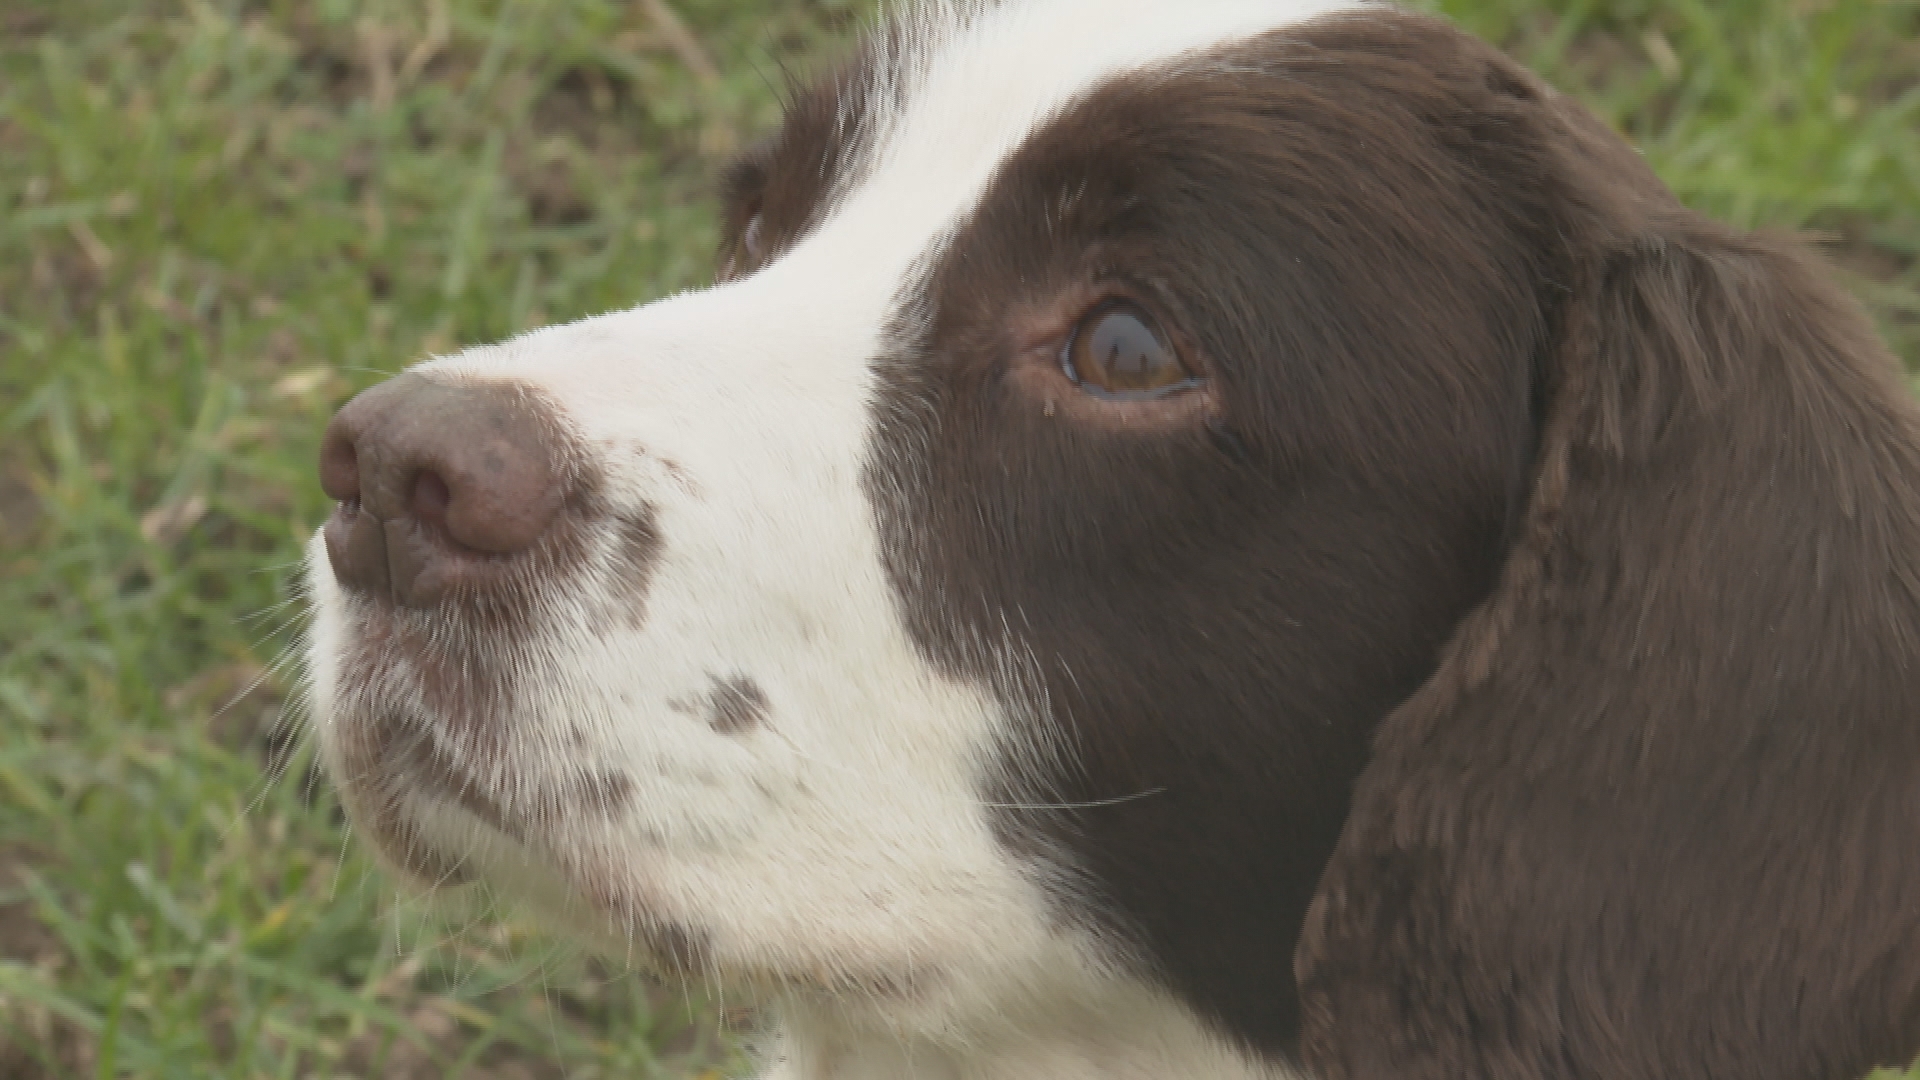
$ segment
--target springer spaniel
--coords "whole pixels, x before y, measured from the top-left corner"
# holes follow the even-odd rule
[[[427,362],[348,403],[325,435],[321,479],[339,505],[310,547],[317,738],[351,815],[391,863],[429,884],[483,880],[611,950],[769,1007],[768,1076],[796,1080],[1195,1078],[1852,1078],[1920,1052],[1920,418],[1863,315],[1792,242],[1737,233],[1684,210],[1619,137],[1496,51],[1436,19],[1338,0],[949,0],[908,15],[792,103],[783,129],[730,171],[726,239],[716,286]]]

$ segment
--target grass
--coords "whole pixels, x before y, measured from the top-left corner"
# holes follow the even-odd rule
[[[326,510],[310,465],[325,417],[353,391],[424,353],[639,301],[702,281],[713,244],[714,210],[703,194],[728,151],[775,121],[779,73],[842,42],[869,0],[282,0],[121,3],[114,0],[10,0],[0,11],[0,1075],[11,1077],[686,1077],[729,1061],[709,1007],[643,985],[504,919],[431,915],[394,892],[345,839],[335,805],[280,719],[289,679],[275,664],[297,631],[294,551]],[[1445,1],[1446,10],[1595,104],[1693,204],[1732,221],[1817,231],[1910,366],[1920,366],[1920,0]]]

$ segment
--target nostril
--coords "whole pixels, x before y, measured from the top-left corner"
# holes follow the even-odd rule
[[[337,416],[324,433],[320,455],[320,476],[322,487],[328,496],[342,503],[353,502],[357,505],[361,492],[358,452],[353,439]]]
[[[445,529],[448,510],[453,496],[447,481],[437,472],[431,469],[423,469],[417,474],[409,501],[409,509],[412,515],[422,523]]]

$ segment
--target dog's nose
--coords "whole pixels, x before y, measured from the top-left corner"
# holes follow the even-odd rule
[[[568,495],[558,427],[550,411],[523,389],[507,383],[446,383],[407,373],[360,393],[336,414],[323,436],[319,467],[322,487],[339,504],[323,528],[324,544],[337,580],[349,590],[386,597],[408,607],[431,607],[460,582],[482,589],[509,555],[531,549],[551,527]]]

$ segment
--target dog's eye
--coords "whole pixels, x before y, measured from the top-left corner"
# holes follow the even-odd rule
[[[1199,383],[1167,340],[1153,316],[1139,305],[1127,300],[1115,300],[1097,307],[1082,319],[1062,353],[1064,373],[1083,389],[1098,397],[1125,399],[1155,398]]]

